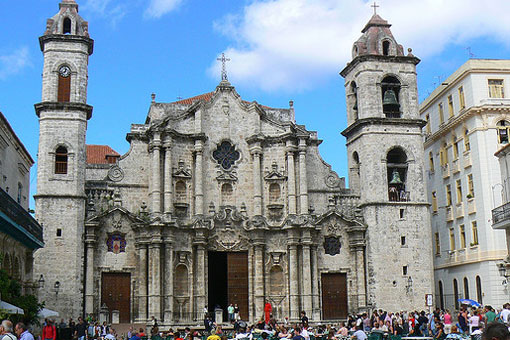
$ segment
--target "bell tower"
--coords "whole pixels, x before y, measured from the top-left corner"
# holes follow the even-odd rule
[[[59,12],[47,21],[46,30],[39,40],[44,59],[42,82],[42,101],[34,106],[39,120],[40,134],[39,138],[36,205],[36,217],[43,227],[45,247],[36,252],[34,262],[34,271],[37,276],[43,275],[45,284],[40,290],[40,299],[45,301],[48,308],[59,311],[61,317],[75,317],[83,313],[83,293],[84,243],[83,238],[86,201],[85,190],[86,146],[85,142],[87,123],[92,114],[92,107],[87,104],[88,60],[93,51],[93,42],[88,33],[88,23],[78,15],[78,4],[73,0],[63,0],[59,5]]]
[[[345,79],[348,126],[342,133],[346,138],[348,157],[350,189],[361,197],[363,214],[367,225],[367,271],[369,280],[367,301],[368,306],[391,310],[406,308],[424,308],[424,294],[433,294],[433,275],[431,235],[423,171],[424,150],[421,129],[426,123],[420,119],[417,89],[416,66],[420,60],[412,54],[409,48],[406,56],[392,34],[389,23],[375,13],[362,30],[362,36],[353,44],[352,59],[340,73]],[[393,297],[406,296],[405,301]]]

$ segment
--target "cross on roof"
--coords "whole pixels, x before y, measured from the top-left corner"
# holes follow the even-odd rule
[[[374,0],[374,4],[370,6],[374,8],[374,15],[377,14],[376,11],[378,7],[381,7],[377,5],[375,1]]]
[[[222,81],[228,81],[226,67],[226,62],[231,60],[230,58],[226,58],[224,53],[223,52],[221,58],[217,58],[217,60],[222,62]]]

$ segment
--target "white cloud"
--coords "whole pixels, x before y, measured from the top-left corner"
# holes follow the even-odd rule
[[[229,76],[234,83],[250,84],[268,91],[278,89],[293,91],[312,87],[315,83],[337,74],[351,58],[351,49],[353,42],[359,38],[362,29],[372,14],[371,4],[363,0],[254,0],[239,14],[229,14],[214,24],[214,28],[232,40],[232,46],[224,52],[233,60],[229,64]],[[489,3],[474,0],[380,0],[378,13],[392,24],[392,31],[398,42],[404,45],[404,50],[412,46],[414,54],[422,58],[439,53],[450,43],[461,43],[471,38],[487,36],[508,44],[510,40],[510,27],[507,23],[507,14],[510,10],[510,0],[493,0]],[[214,77],[218,76],[219,65],[215,60],[208,72]]]
[[[149,6],[145,12],[145,17],[155,18],[159,18],[165,14],[170,12],[178,7],[182,0],[150,0]]]
[[[29,49],[26,47],[22,47],[12,51],[10,54],[0,55],[0,79],[5,79],[12,75],[16,74],[26,67],[31,65],[29,57]]]
[[[104,18],[108,18],[109,22],[114,26],[127,14],[127,4],[122,0],[120,4],[118,0],[88,0],[83,6],[83,10],[93,12]]]

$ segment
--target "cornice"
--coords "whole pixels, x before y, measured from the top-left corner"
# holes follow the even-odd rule
[[[359,119],[349,126],[343,131],[341,133],[344,137],[348,137],[348,135],[357,130],[367,125],[405,125],[418,126],[421,128],[426,125],[426,121],[419,119],[392,118],[376,117],[367,118]]]
[[[345,78],[347,74],[351,72],[356,66],[363,62],[370,61],[384,62],[393,63],[407,63],[417,65],[420,61],[420,59],[414,56],[394,56],[372,55],[361,55],[356,57],[349,63],[347,65],[340,73],[341,76]]]
[[[94,40],[90,38],[76,35],[68,35],[52,34],[49,35],[44,35],[39,38],[40,46],[41,51],[44,52],[44,47],[45,43],[53,41],[59,42],[74,43],[82,43],[87,45],[88,49],[88,54],[92,56],[94,44]]]
[[[87,121],[92,117],[93,107],[87,104],[80,103],[74,102],[42,102],[34,105],[37,116],[40,117],[40,113],[44,110],[61,111],[84,111],[87,115]]]

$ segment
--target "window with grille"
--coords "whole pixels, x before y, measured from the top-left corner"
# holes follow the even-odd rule
[[[444,122],[444,115],[443,104],[441,103],[438,104],[438,108],[439,118],[440,124],[443,124]]]
[[[460,179],[456,181],[456,186],[457,200],[457,204],[461,203],[463,201],[462,194],[462,186],[461,181]]]
[[[479,243],[478,236],[477,223],[478,222],[474,221],[472,223],[472,245],[478,245]]]
[[[438,210],[438,206],[437,195],[436,191],[433,191],[432,194],[432,209],[435,214]]]
[[[448,109],[449,117],[453,117],[454,113],[453,97],[454,96],[450,95],[448,97]]]
[[[470,149],[469,130],[468,132],[467,128],[464,133],[464,141],[465,151],[469,151]]]
[[[449,231],[450,245],[450,250],[454,251],[456,247],[455,242],[455,237],[454,230],[452,227]]]
[[[468,180],[468,192],[469,198],[474,198],[475,196],[474,189],[473,176],[474,175],[470,174],[467,176]]]
[[[452,186],[448,185],[446,187],[446,204],[447,206],[451,206],[452,204],[452,202],[451,187]]]
[[[439,232],[436,232],[435,235],[435,245],[436,255],[440,255],[440,239]]]
[[[56,150],[55,157],[55,174],[67,174],[68,170],[68,153],[67,149],[63,146],[59,146]]]
[[[464,93],[462,85],[458,90],[459,94],[459,101],[460,109],[464,109],[465,107],[465,98]]]
[[[464,225],[460,225],[459,227],[460,237],[460,247],[462,248],[466,248],[466,238],[465,227]]]
[[[488,81],[489,95],[490,98],[504,98],[504,84],[502,79],[489,79]]]

